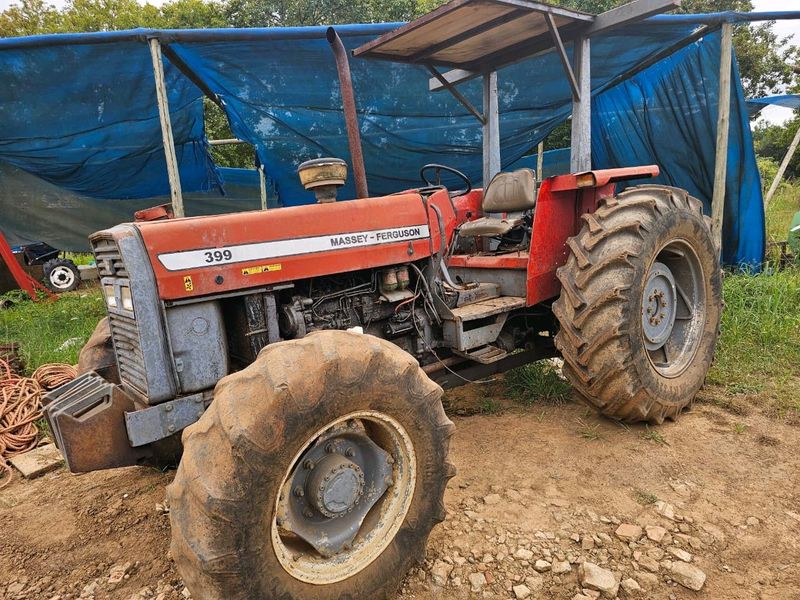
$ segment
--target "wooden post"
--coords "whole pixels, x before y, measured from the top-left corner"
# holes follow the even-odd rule
[[[537,177],[540,181],[544,179],[543,172],[543,164],[544,160],[543,156],[544,152],[544,143],[543,141],[538,144],[537,151]]]
[[[590,41],[588,37],[575,38],[574,44],[574,69],[580,96],[573,100],[571,131],[571,151],[570,168],[573,173],[588,171],[592,169],[591,156],[591,92]]]
[[[499,131],[499,115],[497,73],[493,71],[484,76],[483,83],[483,189],[488,186],[493,176],[499,172],[501,167]]]
[[[731,68],[732,58],[732,23],[723,23],[721,33],[721,44],[718,112],[713,195],[712,200],[712,236],[717,247],[718,255],[722,256],[722,233],[726,186],[729,127],[730,119]]]
[[[257,169],[259,176],[260,191],[261,203],[261,210],[267,210],[267,197],[266,180],[265,173],[263,165],[260,165]]]
[[[770,187],[764,199],[764,205],[765,211],[768,206],[780,183],[786,170],[794,155],[800,142],[800,125],[797,131],[782,162]]]
[[[171,124],[166,86],[165,82],[160,41],[152,37],[149,42],[154,74],[158,107],[161,126],[163,143],[169,181],[172,206],[175,217],[184,217],[184,210],[180,178]]]

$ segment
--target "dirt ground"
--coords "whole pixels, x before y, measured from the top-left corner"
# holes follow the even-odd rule
[[[621,587],[606,594],[653,599],[800,600],[800,428],[756,414],[733,414],[704,401],[676,422],[658,428],[626,427],[596,417],[582,405],[505,407],[497,413],[465,415],[497,390],[471,386],[448,400],[457,431],[452,444],[452,458],[459,471],[447,491],[448,519],[432,533],[425,564],[408,574],[400,595],[409,598],[593,598],[598,593],[579,584],[579,565],[585,561],[612,572]],[[141,467],[75,476],[62,469],[33,481],[16,480],[0,492],[0,599],[177,599],[189,597],[168,556],[169,522],[164,505],[164,488],[173,475]],[[697,593],[676,582],[696,582],[706,576],[702,590]]]

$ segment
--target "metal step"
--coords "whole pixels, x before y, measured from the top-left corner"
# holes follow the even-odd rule
[[[490,344],[468,351],[460,351],[454,350],[454,353],[470,360],[483,364],[490,364],[501,360],[509,354],[504,350]]]
[[[502,329],[509,312],[527,305],[524,297],[505,296],[477,301],[451,310],[451,315],[445,318],[443,325],[444,340],[453,351],[461,353],[491,345],[496,341]],[[494,360],[500,360],[501,356]]]
[[[482,300],[453,309],[452,312],[455,320],[470,321],[488,317],[502,313],[506,313],[518,308],[522,308],[526,305],[526,301],[524,297],[503,296],[499,297]]]

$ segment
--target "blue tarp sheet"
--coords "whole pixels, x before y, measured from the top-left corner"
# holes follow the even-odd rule
[[[746,104],[750,117],[753,117],[769,105],[774,105],[797,110],[800,109],[800,95],[794,94],[788,94],[786,95],[775,95],[761,98],[747,99]]]
[[[169,193],[150,54],[147,44],[132,41],[112,44],[51,46],[42,48],[8,49],[0,53],[0,159],[64,188],[90,196],[108,198],[140,198]],[[165,73],[170,105],[172,125],[182,181],[188,191],[206,189],[216,184],[216,175],[205,149],[202,99],[199,89],[174,68]]]
[[[302,190],[294,169],[302,160],[327,155],[349,159],[335,63],[321,27],[262,30],[215,30],[200,32],[121,32],[0,40],[0,76],[11,83],[0,89],[0,159],[54,184],[94,198],[147,198],[168,192],[147,37],[156,34],[222,99],[235,135],[253,144],[281,206],[313,202],[313,196]],[[481,128],[467,110],[446,93],[428,93],[429,73],[420,67],[352,59],[351,64],[371,194],[387,193],[417,185],[420,165],[437,161],[459,168],[479,183],[481,170]],[[660,143],[650,132],[656,124],[668,131],[675,122],[697,114],[696,133],[704,139],[680,148],[687,160],[661,164],[668,178],[684,188],[708,189],[710,173],[693,168],[714,159],[705,142],[716,128],[714,55],[708,49],[702,77],[689,78],[679,115],[664,108],[658,115],[637,115],[638,125],[647,116],[647,129],[618,132],[614,123],[635,118],[610,119],[607,108],[595,122],[595,136],[615,135],[621,146],[612,148],[599,141],[593,156],[599,166],[653,163],[653,152],[640,154],[642,137],[652,149]],[[570,91],[558,59],[552,51],[504,69],[499,73],[502,164],[510,166],[570,115]],[[596,95],[613,86],[623,74],[679,44],[694,32],[698,23],[685,18],[660,17],[592,39],[592,87]],[[202,130],[200,90],[165,60],[165,68],[184,191],[212,191],[221,179],[210,166]],[[755,241],[743,240],[741,230],[725,230],[726,256],[735,262],[756,263],[762,258],[763,218],[746,224]],[[337,26],[347,48],[353,48],[398,24]],[[761,206],[760,191],[730,188],[729,204]],[[752,180],[758,174],[742,152],[728,164],[731,172]],[[465,95],[480,106],[480,82],[463,85]],[[0,224],[13,230],[14,216],[0,200]],[[714,39],[689,46],[687,54],[700,54]],[[339,197],[353,196],[352,180]],[[631,97],[623,110],[631,110],[638,100]],[[743,132],[732,130],[731,140],[741,139]],[[744,102],[737,92],[733,103]],[[652,68],[638,75],[646,79]]]
[[[659,62],[631,79],[595,97],[593,101],[593,165],[597,168],[607,168],[628,164],[657,164],[662,174],[653,181],[683,188],[704,202],[706,214],[710,214],[713,189],[718,101],[718,79],[721,35],[715,33]],[[757,268],[761,263],[765,246],[765,228],[761,186],[738,67],[734,63],[734,72],[731,105],[724,221],[723,262]]]

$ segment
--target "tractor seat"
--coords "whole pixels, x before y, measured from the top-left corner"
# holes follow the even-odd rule
[[[459,230],[459,236],[464,237],[501,236],[521,225],[525,211],[533,209],[536,202],[536,183],[535,172],[531,169],[524,168],[512,172],[498,173],[491,181],[484,194],[482,202],[482,210],[485,214],[494,213],[506,213],[505,218],[486,216],[464,223]]]

